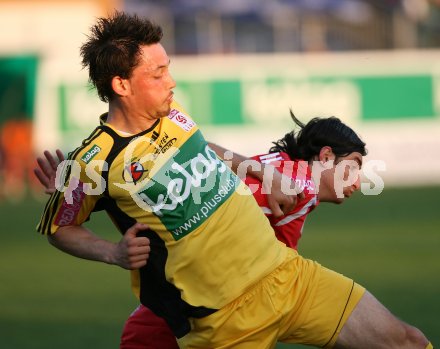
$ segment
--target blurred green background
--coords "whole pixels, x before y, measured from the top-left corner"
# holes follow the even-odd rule
[[[50,246],[45,238],[35,233],[35,226],[45,203],[29,199],[19,204],[0,202],[2,234],[2,261],[0,271],[0,348],[14,349],[63,348],[117,348],[123,323],[137,303],[129,288],[129,273],[117,267],[77,259],[61,252]],[[341,206],[322,204],[308,217],[300,247],[303,255],[316,259],[325,265],[353,278],[365,286],[400,318],[420,328],[434,344],[440,344],[440,327],[438,319],[440,312],[440,258],[438,253],[440,246],[440,186],[423,188],[387,189],[378,196],[356,195]],[[89,226],[101,235],[115,241],[120,238],[104,214],[95,214]],[[279,344],[277,348],[298,348],[303,347]]]

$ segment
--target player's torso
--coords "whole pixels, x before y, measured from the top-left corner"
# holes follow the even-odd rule
[[[108,149],[109,134],[114,139],[110,151],[97,154],[95,158],[104,158],[108,165],[108,171],[103,172],[108,184],[106,194],[113,203],[112,217],[117,223],[127,218],[148,224],[164,243],[166,257],[165,276],[181,293],[182,298],[192,305],[219,308],[241,294],[244,290],[276,267],[284,259],[285,251],[274,237],[274,233],[267,220],[245,186],[217,156],[209,146],[192,120],[176,109],[167,118],[163,118],[149,131],[130,138],[118,136],[106,128],[106,133],[94,140],[93,144],[102,149]]]
[[[299,201],[292,211],[279,218],[273,216],[268,204],[267,195],[262,189],[261,183],[253,177],[248,176],[245,180],[246,184],[250,186],[259,205],[270,221],[276,233],[278,239],[283,242],[289,247],[297,249],[298,242],[301,237],[305,221],[308,214],[318,203],[315,185],[311,177],[311,173],[306,162],[302,161],[292,161],[287,154],[282,152],[272,153],[254,156],[253,159],[264,164],[270,164],[286,176],[294,180],[295,183],[304,194],[304,199]]]

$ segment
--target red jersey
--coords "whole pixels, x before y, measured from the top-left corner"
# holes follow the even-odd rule
[[[306,217],[319,203],[316,192],[314,183],[311,176],[311,172],[307,162],[300,160],[295,161],[291,160],[287,154],[282,152],[272,153],[254,156],[252,159],[264,164],[270,164],[276,168],[282,173],[287,176],[294,179],[298,187],[304,190],[305,197],[298,202],[294,209],[287,214],[279,218],[273,217],[272,212],[269,207],[267,201],[267,195],[262,190],[262,185],[260,181],[250,176],[245,177],[245,182],[251,189],[255,198],[270,222],[275,231],[277,238],[291,248],[297,249],[298,240],[301,236]]]

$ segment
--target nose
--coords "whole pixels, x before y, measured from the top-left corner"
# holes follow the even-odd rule
[[[176,86],[176,82],[172,76],[170,72],[168,72],[168,78],[170,86],[170,89],[174,89]]]

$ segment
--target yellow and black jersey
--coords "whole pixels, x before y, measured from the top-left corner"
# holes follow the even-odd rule
[[[136,222],[149,224],[150,230],[139,234],[151,240],[151,252],[147,265],[136,272],[133,284],[140,289],[135,291],[143,304],[165,319],[178,338],[190,330],[188,317],[205,317],[233,300],[279,265],[286,256],[286,247],[277,240],[269,223],[248,189],[208,145],[197,126],[175,102],[169,115],[158,120],[151,128],[136,135],[125,135],[106,124],[101,125],[70,155],[65,168],[65,186],[50,197],[37,230],[44,234],[55,234],[59,226],[80,225],[86,221],[94,209],[105,209],[122,234]]]

